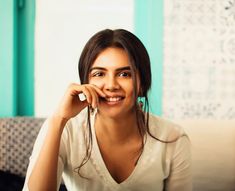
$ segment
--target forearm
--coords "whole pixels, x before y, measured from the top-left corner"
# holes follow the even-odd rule
[[[31,174],[29,178],[28,185],[30,191],[51,191],[56,190],[57,184],[57,173],[58,159],[59,151],[61,136],[63,129],[66,123],[66,121],[61,118],[56,116],[53,116],[48,119],[48,131],[44,142],[37,160],[35,164]]]

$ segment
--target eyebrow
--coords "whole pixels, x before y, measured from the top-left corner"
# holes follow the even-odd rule
[[[130,66],[124,66],[126,67],[121,67],[114,70],[116,71],[120,71],[127,70],[131,70]],[[90,70],[90,72],[94,70],[102,70],[106,71],[108,69],[101,67],[92,67]]]

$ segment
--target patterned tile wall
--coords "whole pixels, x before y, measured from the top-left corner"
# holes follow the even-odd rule
[[[198,119],[202,118],[211,119],[235,119],[235,0],[164,0],[164,51],[164,65],[163,106],[163,116],[174,119]]]

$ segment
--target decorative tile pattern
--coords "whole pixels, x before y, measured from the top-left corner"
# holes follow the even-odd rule
[[[213,119],[235,119],[235,27],[235,0],[164,0],[165,19],[164,28],[164,68],[163,103],[163,114],[165,117],[183,119],[191,118],[196,119],[202,118]]]
[[[16,175],[25,176],[33,146],[35,139],[45,119],[40,118],[20,117],[13,118],[1,118],[0,121],[0,170],[7,171]]]

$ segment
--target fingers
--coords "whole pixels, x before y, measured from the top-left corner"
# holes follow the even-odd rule
[[[71,95],[74,96],[79,96],[79,100],[82,102],[87,102],[93,108],[94,108],[98,107],[99,99],[99,97],[106,97],[102,90],[100,90],[97,86],[90,84],[79,85],[77,84],[71,84],[70,88],[72,89],[71,91]]]
[[[99,95],[99,96],[104,97],[106,97],[106,94],[100,89],[96,86],[92,84],[89,85],[91,86],[96,90]]]
[[[98,100],[99,102],[98,97],[98,96],[95,90],[92,88],[88,86],[84,86],[84,93],[87,99],[87,102],[90,103],[88,104],[92,106],[92,108],[96,108],[98,105]]]

